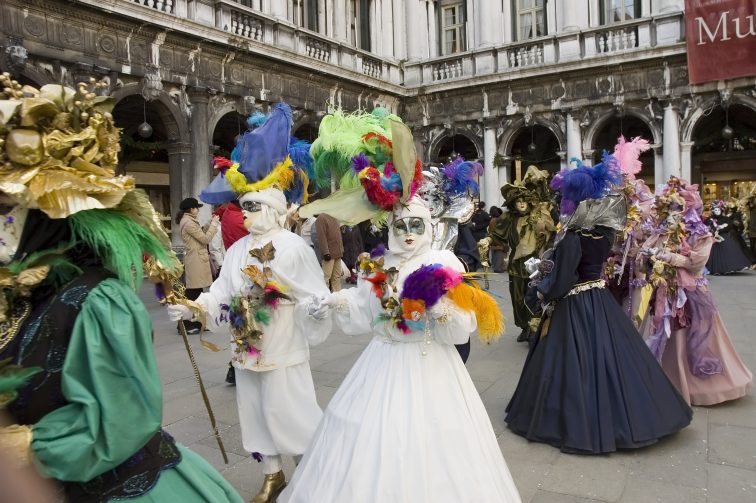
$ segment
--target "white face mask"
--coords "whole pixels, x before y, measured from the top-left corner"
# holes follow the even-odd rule
[[[0,264],[8,264],[12,259],[16,253],[29,210],[28,207],[16,204],[16,202],[4,195],[0,195]]]
[[[389,223],[390,227],[389,234],[389,250],[405,259],[419,255],[430,250],[432,241],[432,228],[429,212],[424,201],[414,197],[409,206],[402,209],[400,213],[392,215]]]
[[[266,204],[254,200],[254,193],[245,193],[239,200],[240,205],[244,216],[244,227],[253,235],[261,235],[279,226],[279,213]]]
[[[716,216],[720,216],[722,214],[722,210],[719,208],[717,207],[712,209],[712,214]]]

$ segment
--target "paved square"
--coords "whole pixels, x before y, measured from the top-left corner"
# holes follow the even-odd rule
[[[509,325],[509,332],[500,342],[487,346],[475,340],[467,367],[486,406],[504,455],[524,502],[541,503],[615,502],[624,503],[756,503],[756,399],[753,391],[741,400],[707,408],[696,407],[692,424],[681,432],[645,449],[598,456],[579,456],[563,454],[553,447],[529,442],[507,430],[503,420],[505,407],[516,385],[527,350],[526,345],[515,343],[516,327]],[[142,296],[151,312],[155,328],[155,345],[163,386],[165,428],[181,442],[195,450],[221,471],[245,499],[251,499],[262,482],[261,467],[242,449],[236,407],[235,388],[224,383],[228,359],[227,352],[213,353],[201,348],[197,339],[193,337],[195,351],[229,457],[229,465],[224,465],[216,443],[181,339],[162,308],[151,297],[151,290],[146,285]],[[711,289],[736,348],[752,372],[756,364],[756,271],[723,277],[710,277]],[[311,350],[311,365],[319,403],[325,407],[344,377],[368,342],[368,338],[332,336],[323,344]],[[508,320],[512,315],[505,275],[497,275],[492,287]],[[206,337],[219,345],[226,344],[224,335],[206,333]],[[287,478],[293,471],[293,462],[288,458],[285,463]]]

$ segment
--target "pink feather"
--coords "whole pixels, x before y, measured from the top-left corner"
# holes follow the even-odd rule
[[[618,159],[622,172],[627,175],[630,179],[635,179],[635,175],[640,172],[642,168],[642,164],[639,160],[640,153],[647,151],[650,148],[648,140],[638,137],[632,138],[629,142],[625,140],[624,136],[620,136],[614,151],[614,156]]]

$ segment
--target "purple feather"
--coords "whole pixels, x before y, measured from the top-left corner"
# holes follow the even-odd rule
[[[427,310],[436,304],[439,300],[448,290],[461,282],[461,275],[455,271],[448,268],[444,268],[441,264],[432,264],[421,267],[413,272],[405,279],[401,296],[404,299],[423,300]]]
[[[383,243],[379,243],[370,253],[370,257],[371,259],[375,259],[384,256],[386,252],[386,248],[384,244]]]
[[[365,168],[369,167],[370,162],[366,155],[362,152],[352,158],[352,166],[354,174],[358,174]]]

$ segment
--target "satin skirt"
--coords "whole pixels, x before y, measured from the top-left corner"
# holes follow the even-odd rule
[[[558,300],[550,320],[542,322],[541,335],[529,352],[516,390],[508,406],[505,420],[511,430],[531,440],[551,444],[565,452],[584,453],[603,453],[646,446],[687,426],[692,419],[692,411],[669,380],[629,319],[607,289],[592,289]]]
[[[308,448],[289,485],[278,499],[278,503],[387,503],[392,502],[433,503],[457,502],[512,503],[521,501],[502,455],[485,408],[454,346],[420,342],[408,343],[391,342],[375,337],[348,374],[328,406]]]

